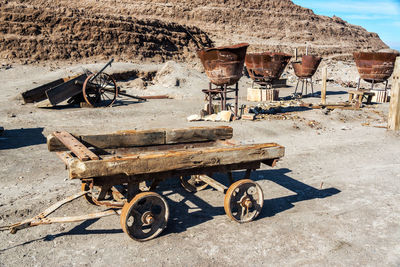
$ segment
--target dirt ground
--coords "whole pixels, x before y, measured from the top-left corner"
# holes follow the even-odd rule
[[[118,217],[114,216],[77,223],[41,226],[21,231],[14,235],[0,231],[0,266],[132,266],[172,266],[248,265],[252,266],[271,265],[400,266],[400,135],[375,126],[384,126],[387,119],[388,103],[368,106],[360,110],[308,110],[288,113],[284,116],[272,115],[259,121],[236,121],[229,123],[201,122],[186,122],[186,116],[198,113],[205,103],[200,89],[208,87],[205,74],[179,66],[189,76],[178,78],[181,86],[169,88],[154,84],[144,89],[131,89],[129,81],[121,84],[129,92],[145,95],[170,93],[176,99],[152,100],[142,104],[122,97],[115,107],[98,109],[67,107],[40,109],[31,104],[22,105],[17,95],[26,90],[57,78],[79,72],[80,68],[75,66],[17,65],[0,69],[1,92],[0,105],[0,123],[6,130],[0,138],[0,225],[6,225],[34,216],[55,202],[80,190],[79,181],[68,180],[63,164],[54,154],[47,151],[45,136],[56,130],[64,130],[76,133],[103,133],[129,129],[174,128],[197,126],[230,125],[234,130],[234,140],[245,143],[276,142],[286,147],[286,155],[275,168],[265,167],[253,173],[251,178],[259,183],[265,194],[263,213],[253,222],[240,225],[229,220],[223,210],[223,195],[209,188],[194,194],[184,191],[175,178],[163,183],[157,191],[167,198],[171,213],[167,228],[159,237],[144,243],[135,242],[122,232]],[[100,210],[80,199],[67,205],[55,214],[59,216],[83,214]],[[346,88],[331,85],[328,89],[328,103],[347,99]],[[240,102],[246,105],[245,97],[250,81],[244,77],[240,84]],[[293,87],[281,88],[280,95],[285,97],[294,91]],[[313,97],[304,100],[317,103],[319,98]],[[226,177],[220,174],[219,181],[227,183]],[[243,177],[244,172],[236,172],[235,178]],[[158,71],[162,66],[145,66]],[[127,69],[133,65],[117,65]]]

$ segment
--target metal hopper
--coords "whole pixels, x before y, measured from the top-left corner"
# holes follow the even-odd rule
[[[304,82],[306,85],[306,95],[307,93],[307,86],[309,82],[311,84],[312,94],[314,93],[313,88],[312,76],[314,75],[322,59],[321,57],[310,55],[304,55],[301,62],[293,62],[292,65],[293,66],[295,75],[298,77],[298,80],[294,94],[296,94],[299,83],[302,82],[302,86],[301,93],[302,96],[304,86]]]
[[[359,89],[360,85],[361,78],[367,82],[372,83],[371,89],[373,89],[374,83],[386,82],[385,89],[386,91],[389,77],[392,75],[396,58],[400,54],[396,53],[370,52],[354,52],[353,55],[360,77],[357,89]]]
[[[265,52],[263,53],[250,53],[246,55],[245,61],[246,67],[251,78],[255,82],[259,84],[264,86],[271,85],[272,81],[278,79],[282,74],[285,68],[291,59],[291,55],[286,54],[282,53],[277,53]]]
[[[206,48],[197,51],[197,54],[203,65],[207,75],[210,80],[209,89],[202,90],[205,94],[209,101],[208,112],[210,115],[213,111],[212,99],[219,96],[221,100],[221,109],[224,110],[228,109],[226,102],[228,92],[235,92],[235,116],[237,116],[238,110],[238,81],[242,76],[245,57],[247,48],[250,45],[246,43],[237,44],[237,45]],[[228,88],[228,86],[234,85],[236,84],[235,88]],[[217,88],[212,89],[212,84],[216,85]]]
[[[208,77],[212,83],[218,86],[222,86],[226,85],[229,86],[235,84],[242,76],[243,67],[247,48],[250,44],[244,43],[235,45],[201,49],[202,50],[197,51],[197,54],[201,61],[204,67],[206,73]]]

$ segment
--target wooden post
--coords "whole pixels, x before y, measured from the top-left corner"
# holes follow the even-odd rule
[[[306,55],[308,55],[308,44],[306,47]]]
[[[400,130],[400,57],[397,57],[396,60],[393,75],[393,82],[391,92],[389,111],[388,125],[388,129],[391,130],[396,131]]]
[[[321,98],[321,102],[324,106],[326,103],[326,99],[327,83],[327,67],[324,67],[322,71],[322,81]]]

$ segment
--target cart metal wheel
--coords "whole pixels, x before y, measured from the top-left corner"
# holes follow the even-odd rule
[[[93,205],[97,205],[96,206],[98,205],[93,201],[92,197],[92,193],[90,192],[86,194],[85,193],[84,197],[87,202]],[[81,185],[81,191],[91,191],[90,184],[86,182],[82,182]]]
[[[263,193],[261,188],[258,184],[253,181],[249,179],[242,179],[232,184],[228,189],[225,196],[224,203],[224,208],[226,213],[228,217],[235,221],[240,223],[244,223],[249,222],[255,219],[260,213],[262,209],[264,200]]]
[[[116,99],[118,95],[118,91],[116,83],[114,79],[109,75],[105,73],[101,73],[95,77],[94,74],[89,75],[86,79],[84,83],[82,88],[83,96],[87,104],[93,107],[97,107],[101,106],[106,107],[112,106]]]
[[[209,185],[198,178],[201,175],[192,175],[190,176],[180,176],[180,181],[183,188],[187,191],[192,193],[203,190],[204,189]]]
[[[154,192],[143,192],[136,195],[130,202],[125,204],[122,209],[120,219],[121,227],[126,234],[133,239],[139,241],[146,241],[156,237],[166,228],[169,216],[169,210],[168,205],[164,198]]]

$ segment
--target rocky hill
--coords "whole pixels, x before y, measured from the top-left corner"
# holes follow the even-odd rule
[[[128,16],[121,16],[112,12],[106,14],[94,12],[80,8],[67,7],[67,3],[61,3],[57,6],[39,4],[33,1],[29,4],[22,1],[9,1],[4,4],[0,4],[0,58],[8,60],[21,59],[29,59],[33,61],[46,60],[75,60],[90,57],[110,58],[111,56],[128,61],[139,61],[145,59],[151,59],[155,61],[163,61],[168,59],[179,60],[194,56],[193,52],[200,46],[211,46],[212,42],[205,33],[198,28],[154,19],[138,19]]]
[[[291,52],[296,46],[301,54],[307,45],[312,53],[323,55],[345,55],[357,50],[378,50],[386,47],[377,34],[368,32],[361,27],[350,24],[337,17],[331,18],[314,14],[312,10],[301,7],[288,0],[214,0],[210,1],[200,0],[187,1],[169,0],[147,0],[143,1],[127,0],[85,0],[81,1],[73,0],[7,0],[1,5],[0,32],[0,55],[12,57],[28,57],[32,55],[40,59],[67,58],[69,53],[73,57],[82,57],[113,54],[159,59],[176,59],[193,57],[198,44],[209,46],[212,40],[217,45],[241,42],[247,42],[251,44],[250,50],[255,51],[263,50]],[[24,51],[24,49],[35,47],[36,51]]]

